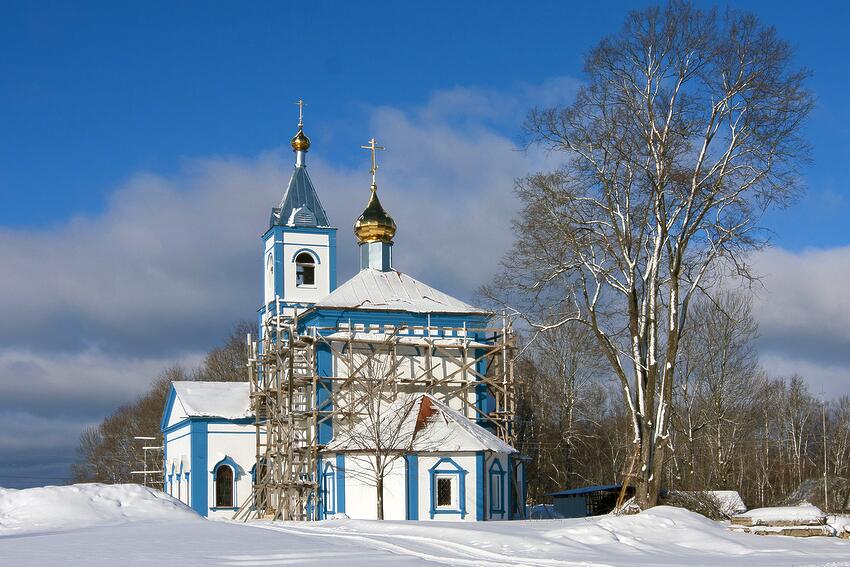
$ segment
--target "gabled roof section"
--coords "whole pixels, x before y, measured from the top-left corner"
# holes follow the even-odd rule
[[[470,305],[461,301],[396,270],[382,271],[370,268],[366,268],[315,304],[317,308],[376,310],[383,311],[403,311],[417,313],[447,313],[485,315],[491,315],[488,311]]]
[[[380,425],[381,437],[389,445],[382,448],[418,452],[464,452],[489,451],[508,454],[517,453],[517,450],[487,430],[428,394],[419,394],[412,397],[403,396],[382,408]],[[333,439],[325,450],[329,452],[340,451],[363,451],[374,450],[376,424],[364,419],[350,429],[336,432]]]
[[[176,381],[171,383],[176,397],[174,404],[179,404],[187,417],[208,417],[230,419],[238,419],[252,417],[248,382],[218,382],[196,381]]]
[[[328,218],[304,165],[295,167],[284,196],[279,207],[273,208],[270,221],[270,227],[276,226],[305,227],[330,227]]]

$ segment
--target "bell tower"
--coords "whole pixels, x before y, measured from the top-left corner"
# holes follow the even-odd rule
[[[303,100],[298,100],[299,118],[297,134],[290,140],[295,157],[295,167],[279,206],[272,209],[269,227],[262,237],[264,244],[263,269],[263,304],[260,312],[270,313],[279,300],[284,315],[292,316],[296,309],[304,309],[336,289],[336,228],[332,227],[307,171],[306,155],[312,144],[303,129]]]

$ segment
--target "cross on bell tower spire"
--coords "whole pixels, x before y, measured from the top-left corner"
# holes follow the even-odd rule
[[[299,121],[298,123],[299,129],[303,128],[303,107],[307,104],[302,100],[304,99],[298,98],[300,99],[294,103],[299,106]]]

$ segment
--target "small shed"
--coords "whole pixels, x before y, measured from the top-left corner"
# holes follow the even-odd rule
[[[607,514],[615,508],[622,484],[612,484],[608,485],[599,485],[576,488],[550,494],[553,498],[554,508],[557,513],[566,518],[573,518]],[[633,495],[634,490],[627,486],[627,496]]]

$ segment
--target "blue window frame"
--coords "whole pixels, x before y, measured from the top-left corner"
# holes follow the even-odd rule
[[[506,473],[503,468],[499,459],[494,459],[489,468],[489,506],[490,516],[499,515],[503,517],[505,512],[505,477]]]
[[[430,519],[440,514],[450,514],[459,515],[464,519],[466,514],[466,504],[465,481],[467,472],[451,458],[445,457],[440,459],[429,469],[430,487]]]

